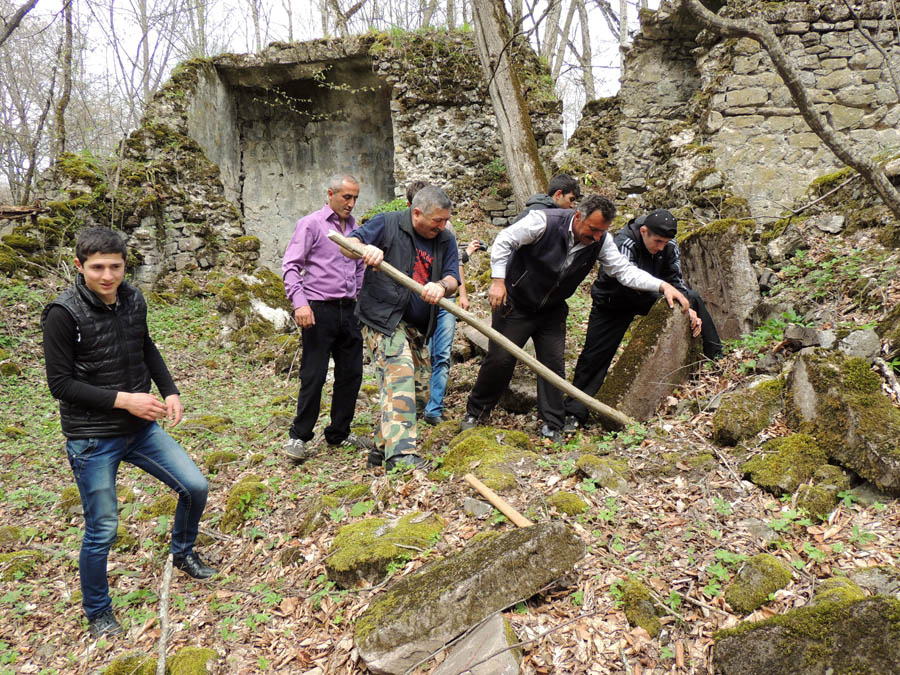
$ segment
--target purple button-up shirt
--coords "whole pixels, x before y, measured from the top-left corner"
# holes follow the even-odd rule
[[[345,235],[355,228],[355,221],[351,215],[342,230],[338,216],[327,203],[323,208],[300,219],[284,254],[282,269],[286,294],[295,309],[308,305],[310,300],[328,300],[356,298],[362,285],[364,270],[363,260],[353,260],[344,256],[337,245],[326,237],[331,229]]]

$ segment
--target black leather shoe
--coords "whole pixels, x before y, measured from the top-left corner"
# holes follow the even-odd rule
[[[562,441],[562,434],[561,430],[556,429],[552,429],[546,424],[544,424],[541,429],[541,436],[544,438],[549,440],[554,443]]]
[[[444,421],[442,416],[426,416],[423,418],[425,423],[431,426],[436,426],[440,424]]]
[[[113,636],[121,634],[123,630],[113,614],[112,610],[107,610],[89,620],[89,631],[92,638],[97,639],[104,636]]]
[[[217,573],[217,570],[207,565],[201,560],[197,554],[192,552],[184,556],[173,556],[173,566],[183,571],[195,579],[206,579]]]
[[[384,463],[384,457],[382,452],[376,448],[374,448],[369,450],[367,460],[367,468],[372,469],[382,467]]]

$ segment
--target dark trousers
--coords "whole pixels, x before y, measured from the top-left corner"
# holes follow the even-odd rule
[[[309,301],[315,318],[315,325],[309,328],[302,329],[302,355],[299,373],[300,381],[296,415],[289,433],[290,437],[308,441],[313,437],[315,425],[319,416],[322,391],[328,371],[329,357],[334,359],[334,380],[331,411],[331,423],[324,430],[326,442],[333,445],[341,444],[349,434],[357,397],[362,379],[362,338],[358,320],[354,315],[355,301],[351,300]]]
[[[492,313],[492,327],[521,348],[530,337],[533,341],[537,358],[540,362],[559,376],[564,377],[564,352],[568,307],[564,302],[557,306],[537,313],[527,313],[505,306]],[[467,403],[467,415],[486,419],[510,383],[516,363],[516,358],[492,341],[481,367],[475,384]],[[563,393],[540,376],[537,381],[538,407],[540,416],[551,429],[560,429],[563,424]]]
[[[577,361],[573,378],[573,385],[590,396],[594,396],[604,381],[611,362],[632,320],[638,315],[644,315],[649,312],[652,304],[642,307],[629,308],[615,307],[594,300],[590,314],[584,347]],[[702,322],[701,335],[704,353],[709,358],[716,358],[721,355],[722,347],[715,325],[699,294],[690,289],[685,295]],[[565,405],[565,414],[576,417],[583,425],[588,419],[588,408],[581,402],[566,396]]]

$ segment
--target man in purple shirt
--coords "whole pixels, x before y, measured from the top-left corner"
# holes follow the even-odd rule
[[[362,377],[362,338],[358,321],[354,314],[357,296],[362,285],[364,266],[362,260],[349,260],[326,236],[332,229],[346,236],[357,226],[351,213],[359,194],[359,183],[352,175],[338,174],[328,180],[327,202],[323,208],[300,219],[284,254],[282,269],[286,294],[294,307],[294,319],[302,333],[302,355],[299,373],[300,383],[296,414],[283,449],[292,460],[302,462],[314,454],[315,449],[309,445],[320,410],[321,395],[328,370],[329,357],[334,360],[334,383],[329,425],[324,430],[325,440],[331,447],[347,443],[362,447],[366,444],[349,430]]]

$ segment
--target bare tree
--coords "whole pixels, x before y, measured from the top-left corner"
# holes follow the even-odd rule
[[[619,41],[620,47],[625,47],[628,42],[628,32],[627,28],[628,24],[628,4],[627,0],[620,0],[619,24],[621,28],[619,32]]]
[[[455,0],[447,0],[446,4],[447,20],[447,26],[450,31],[455,30],[456,26],[456,5]]]
[[[560,20],[562,8],[562,0],[549,0],[549,6],[547,18],[545,23],[544,38],[543,42],[540,47],[540,55],[549,63],[555,52],[557,38],[560,32]]]
[[[576,2],[571,0],[566,15],[565,21],[560,33],[556,55],[551,64],[551,72],[554,82],[558,82],[562,66],[565,60],[565,52],[568,41],[568,37],[576,8]]]
[[[590,38],[588,17],[585,5],[583,0],[573,0],[576,4],[579,15],[580,29],[582,42],[581,59],[582,76],[584,87],[586,100],[593,100],[595,97],[595,92],[594,79],[592,67],[592,44]]]
[[[18,26],[27,13],[36,5],[38,0],[30,0],[18,8],[8,21],[1,16],[0,19],[0,45],[4,43]]]
[[[53,158],[59,157],[66,149],[66,135],[65,114],[70,100],[73,75],[73,28],[72,5],[75,0],[68,0],[63,7],[65,31],[61,48],[62,89],[55,107],[55,140]]]
[[[767,52],[778,74],[789,91],[804,120],[810,128],[840,160],[857,171],[872,187],[882,199],[896,218],[900,219],[900,192],[890,183],[883,170],[858,150],[849,137],[836,131],[817,110],[801,80],[801,71],[784,50],[779,40],[769,24],[756,18],[738,19],[728,19],[714,14],[704,7],[699,0],[683,0],[683,4],[694,17],[705,27],[725,37],[747,37],[757,41]]]
[[[529,195],[546,190],[547,180],[539,158],[528,109],[522,93],[518,72],[510,56],[511,37],[509,31],[509,19],[505,11],[502,0],[473,0],[476,45],[494,110],[502,143],[505,163],[518,208],[522,210]]]
[[[348,22],[364,5],[367,0],[358,0],[345,11],[341,10],[338,0],[328,0],[329,7],[333,12],[335,16],[336,31],[342,37],[346,37],[349,35],[348,26]]]
[[[432,25],[432,21],[437,7],[437,0],[422,0],[422,8],[423,12],[421,26],[423,27]]]

